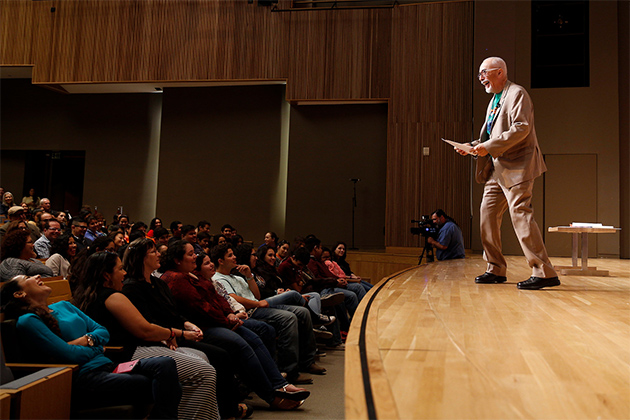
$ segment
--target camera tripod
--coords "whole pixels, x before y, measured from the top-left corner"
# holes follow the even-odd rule
[[[421,255],[419,257],[418,265],[422,265],[422,260],[426,253],[426,259],[427,263],[435,262],[434,261],[434,251],[433,247],[429,244],[428,240],[428,236],[425,236],[425,243],[424,248]]]

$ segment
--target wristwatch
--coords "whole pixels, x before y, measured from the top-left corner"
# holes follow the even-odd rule
[[[87,338],[87,342],[89,347],[93,347],[94,346],[94,342],[93,337],[91,334],[86,334],[85,337]]]

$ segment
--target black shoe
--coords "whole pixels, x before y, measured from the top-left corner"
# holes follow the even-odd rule
[[[344,293],[340,292],[336,292],[338,293],[335,293],[324,296],[321,297],[321,306],[324,307],[336,306],[344,302],[345,297]]]
[[[557,276],[555,277],[545,278],[535,277],[533,276],[526,280],[517,284],[518,289],[537,290],[546,287],[550,287],[557,286],[561,284]]]
[[[504,276],[498,276],[494,274],[487,272],[475,278],[475,283],[487,284],[502,283],[506,282],[507,278]]]

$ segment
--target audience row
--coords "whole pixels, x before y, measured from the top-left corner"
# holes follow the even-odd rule
[[[342,350],[351,319],[371,284],[354,275],[345,259],[345,244],[340,242],[331,250],[323,247],[315,235],[295,239],[293,246],[270,231],[257,249],[242,239],[231,225],[224,225],[219,235],[210,235],[210,223],[203,221],[194,226],[175,221],[168,231],[157,217],[148,226],[141,222],[130,224],[128,216],[122,215],[105,232],[100,219],[87,212],[67,223],[46,212],[39,212],[39,225],[28,217],[31,211],[14,205],[7,210],[9,221],[1,227],[0,278],[2,282],[2,309],[6,319],[16,319],[18,334],[33,361],[52,361],[80,365],[73,389],[73,404],[92,407],[126,403],[153,402],[151,417],[209,419],[250,417],[252,412],[239,389],[253,391],[273,409],[292,410],[301,407],[311,392],[298,386],[314,382],[312,375],[325,375],[326,369],[315,362],[326,353],[317,348],[316,340],[332,349]],[[51,289],[42,278],[56,276],[67,278],[73,290],[73,301],[46,305]],[[123,347],[123,353],[104,353],[105,344]]]

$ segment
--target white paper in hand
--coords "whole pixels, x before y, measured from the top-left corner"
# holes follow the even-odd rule
[[[442,138],[441,139],[441,140],[468,153],[473,155],[477,155],[476,154],[472,152],[473,148],[474,147],[467,143],[460,143],[449,140]]]

